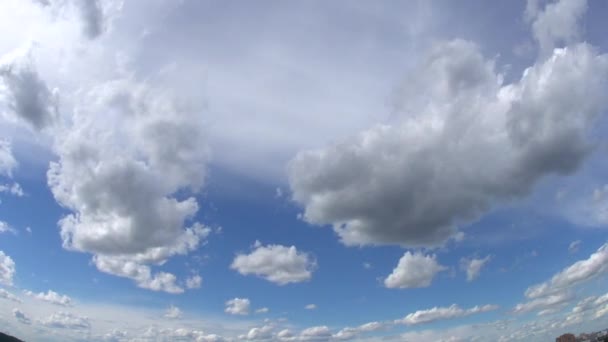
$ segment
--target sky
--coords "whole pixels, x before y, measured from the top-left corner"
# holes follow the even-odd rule
[[[548,341],[564,333],[590,332],[608,328],[608,157],[608,40],[605,19],[608,2],[573,0],[484,1],[476,0],[349,1],[39,0],[3,0],[0,4],[0,188],[0,331],[31,341]]]

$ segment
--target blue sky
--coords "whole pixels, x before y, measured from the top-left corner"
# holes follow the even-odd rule
[[[608,250],[607,123],[608,45],[603,17],[608,4],[584,0],[355,2],[351,1],[263,2],[70,0],[8,0],[0,9],[0,104],[0,331],[38,341],[546,341],[567,332],[577,333],[604,329],[608,310]]]

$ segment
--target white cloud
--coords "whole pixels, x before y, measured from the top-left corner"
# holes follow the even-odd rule
[[[494,61],[485,59],[475,44],[456,39],[436,46],[403,88],[403,114],[391,122],[377,125],[349,139],[322,149],[300,152],[289,164],[289,180],[294,200],[304,207],[303,219],[312,224],[322,225],[331,224],[345,245],[395,244],[412,247],[441,245],[457,233],[455,226],[467,224],[500,203],[527,195],[538,181],[546,176],[571,174],[580,166],[591,149],[589,129],[608,103],[602,91],[608,80],[608,56],[597,54],[595,49],[584,43],[555,50],[552,55],[526,69],[520,79],[512,83],[506,83],[502,75],[495,71]]]
[[[513,310],[514,313],[524,313],[534,311],[539,311],[539,315],[540,314],[552,313],[554,309],[558,309],[562,307],[572,301],[574,297],[571,293],[565,292],[558,293],[552,294],[538,298],[532,299],[524,303],[517,304]]]
[[[308,328],[301,331],[299,335],[299,341],[321,341],[330,339],[332,335],[331,330],[326,326],[316,326]]]
[[[465,258],[461,259],[460,264],[461,262],[461,268],[466,271],[467,281],[470,282],[474,280],[478,277],[480,273],[482,268],[491,260],[491,256],[489,255],[484,258],[479,259],[477,258]]]
[[[19,50],[10,54],[5,55],[0,61],[0,83],[5,85],[4,90],[0,86],[0,103],[5,102],[10,111],[13,115],[13,120],[22,119],[36,129],[41,129],[51,124],[58,117],[58,94],[56,90],[51,91],[40,77],[34,64],[30,51],[26,49],[25,51]]]
[[[357,327],[347,327],[342,329],[333,335],[332,338],[336,340],[351,340],[357,338],[364,333],[377,331],[387,327],[387,323],[377,322],[370,322],[361,325]]]
[[[10,141],[6,139],[0,139],[0,176],[12,177],[12,173],[14,169],[19,165],[12,153],[12,145]]]
[[[572,242],[571,242],[568,248],[568,252],[571,254],[577,253],[579,250],[581,244],[581,240],[577,240]]]
[[[5,233],[9,233],[16,234],[16,230],[10,226],[7,222],[1,221],[0,222],[0,234]]]
[[[3,251],[0,251],[0,284],[11,286],[13,285],[13,278],[16,272],[15,268],[15,264],[12,258],[4,253]]]
[[[164,315],[165,318],[174,319],[182,318],[181,317],[182,315],[182,311],[177,307],[173,305],[171,305],[166,311]]]
[[[189,289],[197,289],[201,287],[202,281],[202,277],[199,275],[194,275],[186,279],[186,287]]]
[[[389,276],[384,281],[385,286],[388,288],[413,288],[428,287],[434,278],[438,273],[447,269],[446,267],[439,264],[436,259],[436,255],[425,255],[420,252],[417,252],[413,254],[408,251],[401,258],[398,264]]]
[[[4,289],[0,289],[0,298],[1,298],[13,301],[19,303],[23,302],[17,297],[13,294],[9,292]]]
[[[91,325],[89,319],[69,312],[62,311],[58,311],[44,319],[40,320],[40,324],[50,327],[68,329],[90,329]]]
[[[56,135],[55,150],[59,157],[58,161],[52,162],[48,174],[48,183],[57,202],[73,212],[59,221],[64,249],[93,253],[93,263],[103,272],[134,279],[139,287],[177,293],[184,291],[175,284],[174,275],[164,272],[152,273],[149,264],[160,265],[175,254],[184,255],[198,247],[211,230],[197,222],[189,223],[199,208],[196,198],[187,194],[200,190],[204,182],[208,155],[197,110],[184,101],[180,101],[168,91],[127,77],[99,84],[78,98],[70,126],[65,128],[65,132]],[[173,195],[180,189],[186,195],[179,199]]]
[[[250,254],[238,254],[231,265],[231,268],[238,271],[241,275],[247,275],[251,274],[256,275],[276,284],[282,285],[307,281],[311,279],[312,274],[316,267],[316,261],[307,253],[298,251],[295,246],[270,245],[264,246],[256,242],[254,249]]]
[[[14,308],[12,311],[13,315],[20,323],[29,325],[30,323],[31,325],[31,319],[22,311],[17,308]]]
[[[227,301],[225,304],[226,305],[225,312],[234,315],[248,315],[249,313],[251,303],[249,299],[245,298],[235,298]]]
[[[599,248],[596,252],[590,255],[588,259],[581,260],[564,269],[556,274],[549,280],[539,284],[529,287],[525,292],[526,297],[531,298],[537,298],[556,293],[608,273],[608,242]]]
[[[461,309],[458,305],[454,304],[448,307],[434,307],[430,309],[417,311],[409,314],[403,318],[395,321],[395,323],[410,325],[415,325],[442,320],[458,318],[480,313],[497,310],[499,306],[493,305],[476,306],[468,309]]]
[[[317,305],[315,304],[307,304],[305,307],[305,309],[309,310],[313,310],[317,309]]]
[[[61,295],[51,290],[48,290],[47,293],[41,292],[36,294],[29,290],[24,292],[25,294],[40,300],[46,301],[50,303],[62,306],[72,306],[72,300],[69,296],[65,295]]]
[[[580,27],[579,22],[587,9],[587,0],[560,0],[547,4],[541,12],[539,9],[538,0],[528,0],[528,8],[527,13],[528,19],[532,21],[532,29],[534,37],[539,43],[542,54],[549,54],[554,47],[559,44],[565,44],[575,42],[580,36]]]
[[[271,341],[273,338],[273,325],[265,325],[264,326],[251,328],[247,334],[239,336],[239,340],[240,339],[251,341]]]
[[[24,193],[22,188],[21,188],[20,184],[16,183],[11,183],[13,184],[0,184],[0,193],[5,193],[19,197],[23,197],[25,193]]]
[[[269,308],[265,307],[257,309],[254,311],[257,313],[268,313],[270,311]]]

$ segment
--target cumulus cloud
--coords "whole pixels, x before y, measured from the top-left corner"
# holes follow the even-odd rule
[[[40,78],[29,52],[18,51],[5,56],[0,62],[0,103],[5,102],[11,113],[14,119],[21,119],[36,129],[41,129],[49,125],[57,118],[58,112],[58,95],[57,90],[50,90],[45,81]]]
[[[39,321],[41,324],[49,327],[67,329],[88,330],[91,326],[89,319],[86,317],[81,316],[68,312],[63,311],[59,311]]]
[[[48,302],[54,304],[67,307],[72,305],[72,300],[69,296],[65,295],[61,295],[51,290],[48,290],[47,293],[42,292],[38,293],[34,293],[28,290],[29,291],[24,291],[25,294],[31,297]]]
[[[247,334],[239,336],[239,339],[251,341],[269,341],[273,339],[273,325],[263,325],[265,326],[251,328]]]
[[[554,50],[551,55],[526,69],[519,80],[508,84],[497,71],[493,61],[485,59],[476,45],[467,41],[455,40],[436,45],[403,88],[403,115],[391,122],[377,125],[349,139],[322,149],[300,152],[289,164],[289,180],[294,200],[304,207],[303,219],[312,224],[323,225],[330,224],[345,245],[396,244],[412,247],[441,245],[456,234],[456,226],[465,225],[499,204],[528,194],[536,183],[546,175],[569,175],[580,166],[591,149],[588,132],[597,117],[608,106],[602,90],[608,85],[608,55],[598,55],[594,48],[584,43]]]
[[[20,299],[13,294],[9,292],[4,289],[0,289],[0,298],[6,299],[15,302],[20,303],[22,302],[21,299]]]
[[[331,330],[326,326],[316,326],[308,328],[301,331],[299,335],[299,341],[321,341],[330,339],[332,335]]]
[[[15,234],[16,232],[16,230],[10,226],[7,222],[1,221],[0,222],[0,234],[3,233],[11,233]]]
[[[466,273],[467,277],[467,281],[470,282],[474,280],[478,277],[480,273],[482,268],[491,260],[491,256],[489,255],[484,258],[478,259],[480,258],[465,258],[461,259],[460,263],[461,267]]]
[[[395,321],[395,323],[409,325],[415,325],[442,320],[458,318],[480,313],[496,310],[498,309],[498,305],[491,305],[477,306],[467,309],[461,309],[458,305],[454,304],[448,307],[434,307],[430,309],[417,311],[409,314],[403,318]]]
[[[238,254],[231,265],[231,268],[243,275],[253,274],[280,285],[303,282],[311,279],[312,274],[316,267],[316,261],[307,253],[298,251],[295,246],[271,245],[263,246],[257,241],[251,254]]]
[[[577,240],[572,242],[571,242],[568,248],[568,252],[571,254],[577,253],[579,249],[581,244],[581,240]]]
[[[388,288],[415,288],[428,287],[434,278],[438,273],[447,269],[446,267],[439,264],[436,259],[436,255],[425,255],[421,252],[417,252],[413,254],[408,251],[401,258],[398,264],[389,276],[384,281],[385,286]]]
[[[250,310],[250,306],[251,304],[249,299],[245,298],[236,298],[229,300],[225,303],[226,307],[225,308],[225,312],[234,315],[248,315]]]
[[[47,173],[49,187],[58,203],[73,212],[58,221],[64,249],[93,253],[93,263],[103,272],[134,279],[139,287],[177,293],[184,291],[175,284],[175,276],[166,272],[152,273],[150,264],[160,265],[173,255],[183,255],[195,249],[211,230],[192,219],[199,209],[197,199],[189,194],[200,190],[204,183],[208,156],[202,125],[196,109],[170,92],[129,78],[123,78],[99,84],[81,96],[76,104],[70,126],[61,134],[57,135],[54,149],[59,158],[52,163]],[[175,195],[178,191],[182,194],[179,198]]]
[[[258,313],[268,313],[270,311],[269,308],[265,307],[261,307],[263,308],[256,309],[255,312]]]
[[[317,306],[316,304],[307,304],[305,307],[305,309],[310,310],[314,310],[318,307]]]
[[[11,183],[13,184],[0,184],[0,193],[5,193],[19,197],[25,196],[23,190],[20,185],[21,184],[15,183]]]
[[[0,284],[11,286],[13,285],[13,278],[16,272],[15,265],[13,259],[2,251],[0,251]]]
[[[587,0],[561,0],[548,3],[542,11],[537,0],[528,0],[526,15],[528,20],[531,21],[534,38],[539,42],[541,53],[546,54],[550,53],[552,49],[560,44],[565,44],[575,42],[581,35],[579,22],[587,9]]]
[[[181,317],[182,315],[182,311],[177,307],[173,305],[171,305],[166,311],[164,315],[165,318],[174,319],[182,318]]]
[[[581,260],[564,269],[556,274],[549,280],[542,283],[531,286],[525,292],[525,296],[532,299],[542,297],[560,292],[571,287],[585,282],[608,273],[608,243],[605,243],[594,253],[590,255],[587,259]]]
[[[14,308],[12,311],[13,315],[20,323],[29,325],[30,323],[31,325],[31,319],[22,311],[17,308]]]
[[[19,165],[12,153],[12,145],[10,140],[4,139],[0,139],[0,176],[12,177],[12,173],[14,169]]]
[[[197,289],[201,287],[202,281],[202,277],[199,275],[194,275],[186,279],[186,287],[189,289]]]
[[[376,322],[370,322],[361,325],[357,327],[347,327],[342,329],[333,335],[332,338],[336,340],[350,340],[354,339],[358,337],[364,333],[377,331],[382,329],[386,327],[388,323]]]

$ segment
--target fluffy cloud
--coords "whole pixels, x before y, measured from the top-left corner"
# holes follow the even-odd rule
[[[23,302],[17,297],[4,289],[0,289],[0,298],[1,298],[13,301],[19,303]]]
[[[467,277],[467,281],[471,282],[476,279],[479,275],[483,267],[491,260],[491,256],[489,255],[484,258],[479,259],[477,258],[464,258],[460,260],[461,267],[466,273]]]
[[[173,319],[177,319],[181,317],[182,316],[182,312],[178,307],[171,305],[166,311],[164,315],[165,318]]]
[[[401,258],[398,264],[389,276],[384,281],[385,286],[388,288],[412,288],[429,287],[436,274],[448,269],[438,263],[435,255],[425,255],[419,252],[413,254],[408,251]]]
[[[330,339],[332,335],[331,330],[326,326],[316,326],[308,328],[301,331],[299,335],[299,341],[322,341]]]
[[[15,229],[10,226],[7,222],[1,221],[0,222],[0,234],[3,233],[11,233],[15,234],[16,233]]]
[[[0,176],[12,177],[12,172],[18,165],[16,160],[12,153],[12,145],[10,141],[5,139],[0,139]]]
[[[30,323],[31,325],[31,319],[22,311],[16,308],[15,307],[12,311],[13,315],[20,323],[29,325]]]
[[[402,319],[394,321],[396,323],[410,325],[415,325],[437,321],[439,320],[452,319],[490,311],[497,310],[499,306],[493,305],[476,306],[468,309],[461,309],[458,305],[454,304],[448,307],[434,307],[430,309],[417,311],[409,314]]]
[[[539,42],[541,53],[548,54],[558,44],[570,43],[577,40],[580,36],[580,31],[579,22],[587,9],[587,0],[562,0],[550,3],[541,11],[536,0],[528,0],[527,13],[527,19],[532,21],[532,30],[535,39]]]
[[[7,193],[15,196],[20,197],[24,196],[24,193],[22,188],[21,188],[20,184],[16,183],[11,183],[13,184],[0,184],[0,193]]]
[[[309,254],[298,251],[294,245],[290,247],[279,245],[273,245],[263,246],[257,241],[251,254],[238,254],[231,265],[232,269],[237,270],[240,274],[245,275],[253,274],[261,277],[276,284],[283,285],[290,283],[296,283],[310,280],[313,272],[316,267],[316,262]]]
[[[0,86],[0,103],[5,102],[13,116],[13,119],[22,119],[34,128],[39,129],[46,127],[54,121],[58,114],[58,94],[56,90],[51,91],[43,80],[39,76],[29,52],[18,51],[5,56],[0,62],[0,85],[4,84],[4,88]]]
[[[581,240],[577,240],[570,243],[570,244],[568,248],[568,252],[571,254],[577,253],[579,249],[581,244]]]
[[[588,259],[581,260],[564,269],[555,275],[548,281],[529,287],[525,292],[525,296],[532,299],[547,296],[559,292],[581,283],[588,281],[604,274],[608,273],[608,243],[605,243],[594,253],[590,255]]]
[[[15,264],[11,257],[7,255],[2,251],[0,251],[0,284],[11,286],[13,285],[13,278],[16,272],[15,268]]]
[[[407,246],[438,246],[457,233],[455,226],[471,222],[497,204],[528,194],[536,183],[546,175],[568,175],[580,166],[591,149],[588,132],[597,116],[606,108],[607,101],[602,92],[608,81],[608,56],[596,54],[595,49],[585,43],[554,50],[551,55],[526,69],[520,79],[508,84],[495,70],[494,62],[484,58],[475,44],[460,39],[437,45],[403,88],[403,116],[393,122],[378,125],[350,139],[323,149],[301,152],[290,162],[289,181],[295,201],[304,207],[303,217],[308,223],[321,225],[330,224],[345,245],[396,244]]]
[[[239,340],[240,339],[251,341],[269,341],[273,339],[273,325],[265,325],[261,327],[255,327],[249,330],[247,334],[239,336]]]
[[[235,298],[227,301],[225,304],[226,305],[225,312],[230,314],[237,315],[248,315],[249,313],[251,303],[249,299],[245,298]]]
[[[72,301],[70,297],[66,295],[61,295],[51,290],[48,290],[47,293],[41,292],[36,294],[31,291],[24,291],[25,294],[40,300],[46,301],[50,303],[62,306],[72,306]]]
[[[316,304],[307,304],[305,307],[305,309],[310,310],[314,310],[318,307],[317,306]]]
[[[168,91],[126,78],[100,84],[84,94],[75,105],[71,126],[56,137],[55,150],[59,157],[58,161],[52,162],[48,174],[48,183],[57,202],[73,212],[59,221],[63,245],[66,249],[92,253],[94,264],[103,272],[134,279],[139,287],[176,293],[183,291],[174,284],[174,275],[162,272],[152,275],[149,264],[161,264],[175,254],[187,254],[198,246],[211,230],[192,220],[199,208],[196,198],[186,194],[199,191],[204,183],[208,155],[197,110]],[[179,191],[185,195],[178,198],[174,195]]]
[[[40,324],[50,327],[68,329],[90,329],[91,325],[89,319],[69,312],[59,311],[55,313],[44,319],[40,320]]]
[[[351,340],[358,337],[363,333],[371,332],[380,330],[386,327],[388,323],[374,322],[369,322],[353,328],[351,327],[344,328],[342,329],[332,336],[333,339],[338,340]]]
[[[197,289],[201,287],[202,281],[202,277],[199,275],[194,275],[186,279],[186,287],[189,289]]]
[[[265,307],[257,309],[254,311],[257,313],[268,313],[270,311],[269,308]]]

